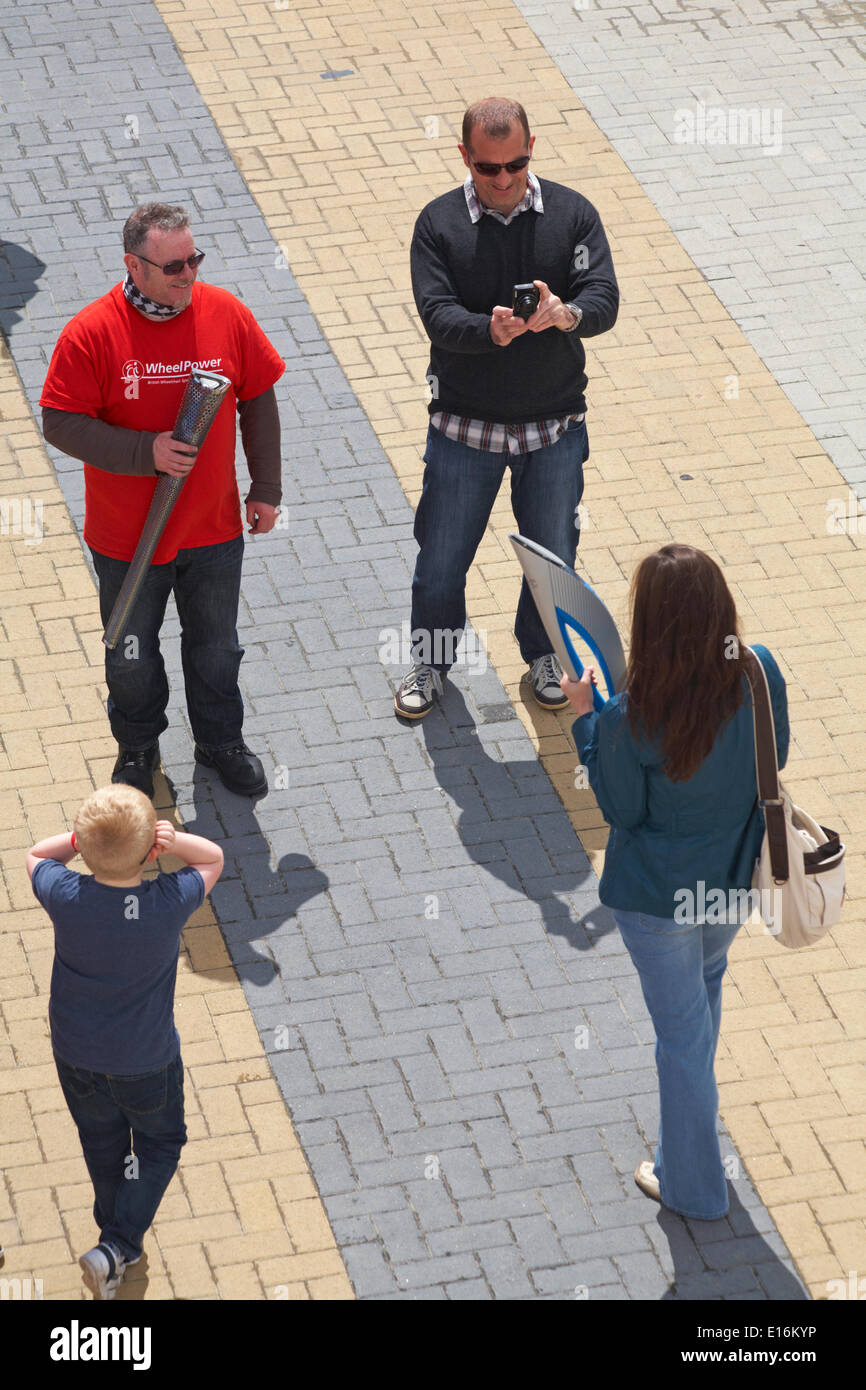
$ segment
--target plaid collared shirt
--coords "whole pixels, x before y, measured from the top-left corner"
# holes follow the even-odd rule
[[[486,422],[439,411],[431,415],[430,422],[435,428],[451,439],[481,450],[514,454],[530,452],[557,442],[572,420],[582,422],[585,418],[584,414],[568,416],[556,419],[518,424]]]
[[[507,216],[487,207],[480,202],[475,189],[474,181],[470,172],[464,183],[464,191],[471,220],[473,224],[478,222],[484,214],[491,216],[506,226],[522,212],[531,209],[543,215],[544,209],[540,183],[531,171],[528,175],[527,191],[523,198]]]
[[[449,438],[481,450],[516,454],[530,452],[555,443],[565,431],[572,420],[584,421],[584,414],[520,424],[488,422],[439,411],[431,414],[430,423]],[[520,203],[506,216],[483,205],[478,198],[472,176],[468,175],[464,183],[464,192],[471,221],[476,224],[484,214],[491,216],[506,226],[521,213],[530,209],[542,214],[544,210],[540,184],[531,171],[528,175],[527,191]]]

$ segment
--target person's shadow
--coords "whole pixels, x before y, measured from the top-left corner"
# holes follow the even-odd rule
[[[502,760],[489,756],[485,744],[526,736],[522,726],[511,735],[501,725],[517,719],[511,704],[477,704],[479,719],[477,726],[459,687],[450,681],[445,682],[442,700],[423,721],[422,732],[438,783],[459,810],[456,828],[468,855],[511,889],[514,900],[526,898],[538,904],[547,932],[563,938],[578,951],[592,948],[600,938],[616,931],[612,913],[598,902],[596,878],[559,797],[538,758]],[[484,693],[480,677],[476,697]]]
[[[7,240],[0,240],[0,333],[10,344],[14,327],[26,317],[20,312],[39,290],[38,281],[46,269],[46,264],[23,246]]]
[[[274,1003],[283,997],[280,979],[284,963],[293,962],[298,950],[305,951],[305,939],[297,922],[298,913],[313,899],[328,890],[329,880],[304,852],[291,851],[282,853],[269,842],[257,821],[254,799],[234,794],[222,786],[216,773],[196,765],[192,769],[192,807],[182,798],[176,799],[174,784],[164,772],[157,776],[155,802],[158,818],[172,819],[188,833],[203,836],[221,845],[225,860],[223,872],[208,897],[239,980],[263,990],[275,986]],[[278,845],[282,834],[273,831],[270,838]],[[211,974],[205,966],[196,973]]]
[[[811,1297],[796,1275],[783,1264],[780,1255],[788,1254],[778,1233],[764,1235],[756,1227],[749,1211],[728,1181],[729,1213],[720,1221],[693,1221],[681,1217],[663,1207],[659,1209],[657,1224],[666,1241],[674,1269],[673,1282],[660,1301],[701,1301],[725,1298],[752,1298],[759,1290],[770,1301],[807,1301]]]

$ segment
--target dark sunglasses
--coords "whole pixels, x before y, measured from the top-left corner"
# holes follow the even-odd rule
[[[185,265],[194,270],[198,267],[205,257],[206,252],[196,251],[195,254],[184,260],[175,260],[162,265],[152,261],[137,252],[134,253],[139,259],[157,267],[168,277],[180,273]]]
[[[530,161],[530,156],[526,155],[504,164],[499,164],[475,161],[470,155],[470,160],[476,169],[485,177],[495,177],[504,169],[512,174],[520,171],[526,167]]]

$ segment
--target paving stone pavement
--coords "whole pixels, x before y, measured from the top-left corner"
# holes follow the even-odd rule
[[[416,208],[463,173],[454,149],[465,104],[490,90],[519,92],[538,136],[536,168],[580,188],[602,212],[622,288],[619,323],[591,345],[590,459],[579,563],[625,627],[629,575],[648,545],[684,537],[708,550],[724,568],[750,638],[770,642],[787,678],[794,739],[785,778],[792,795],[837,826],[848,842],[849,890],[844,919],[819,948],[802,955],[782,951],[756,926],[741,931],[731,953],[716,1069],[722,1115],[815,1297],[827,1296],[830,1280],[862,1266],[866,1240],[866,1095],[861,1087],[866,1038],[860,995],[863,981],[861,799],[866,753],[862,683],[864,566],[856,513],[830,526],[846,482],[631,173],[579,104],[571,88],[508,0],[490,0],[477,18],[454,0],[420,11],[401,0],[319,0],[315,9],[274,11],[223,0],[220,25],[207,23],[207,10],[179,13],[166,2],[160,6],[193,77],[411,500],[420,493],[427,341],[409,307],[408,246]],[[573,744],[558,717],[539,712],[528,695],[510,631],[519,583],[508,537],[514,523],[503,488],[469,578],[466,599],[490,658],[594,868],[601,869],[606,832],[592,794],[575,788]]]
[[[651,1033],[630,963],[597,896],[589,862],[499,679],[491,669],[453,683],[443,707],[415,731],[396,727],[391,708],[392,670],[381,659],[383,633],[401,628],[414,555],[410,507],[383,451],[152,5],[77,7],[74,23],[53,5],[15,5],[2,65],[4,99],[20,152],[4,192],[20,249],[5,247],[3,326],[32,408],[59,328],[71,313],[115,282],[120,226],[131,204],[154,195],[185,201],[208,241],[208,277],[243,295],[290,365],[278,389],[286,441],[285,490],[289,527],[249,545],[241,618],[248,737],[269,752],[271,795],[254,809],[227,794],[192,764],[190,738],[176,696],[162,754],[185,826],[224,843],[227,873],[213,896],[214,909],[358,1297],[661,1298],[755,1298],[805,1297],[788,1252],[724,1136],[733,1177],[731,1215],[721,1223],[685,1223],[638,1197],[629,1175],[649,1148],[657,1118]],[[80,528],[82,499],[78,464],[52,454],[71,515]],[[173,687],[180,689],[176,623],[164,644]],[[97,57],[107,33],[119,41],[110,70]],[[144,118],[129,137],[129,93]],[[202,170],[193,185],[184,170],[193,159]]]
[[[45,1011],[53,961],[52,925],[35,900],[23,866],[27,847],[70,823],[85,794],[109,780],[116,752],[105,725],[102,630],[94,584],[83,559],[80,540],[4,342],[0,358],[0,467],[4,536],[0,552],[3,598],[0,631],[0,697],[4,716],[0,763],[0,1232],[0,1298],[16,1298],[15,1280],[38,1281],[36,1297],[55,1300],[86,1298],[76,1257],[94,1243],[93,1195],[74,1125],[58,1087]],[[183,1042],[187,1147],[144,1243],[144,1256],[124,1281],[117,1299],[351,1299],[354,1294],[315,1186],[208,901],[193,915],[182,936],[174,1013]],[[161,817],[178,820],[170,793],[160,776],[155,800]]]
[[[866,241],[863,196],[866,168],[866,103],[863,98],[866,15],[863,5],[842,0],[725,0],[712,6],[653,0],[630,6],[610,0],[515,0],[516,6],[600,128],[620,154],[859,498],[866,498],[866,351],[864,336]]]

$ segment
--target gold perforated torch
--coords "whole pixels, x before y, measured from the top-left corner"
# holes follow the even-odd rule
[[[126,631],[131,615],[156,549],[188,474],[177,478],[162,473],[157,483],[148,513],[133,557],[103,634],[103,643],[114,650]],[[200,449],[220,406],[231,385],[229,379],[217,373],[193,370],[187,383],[172,435],[174,440]]]

